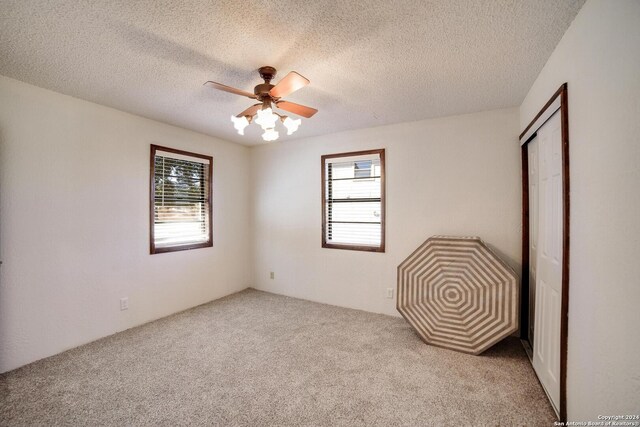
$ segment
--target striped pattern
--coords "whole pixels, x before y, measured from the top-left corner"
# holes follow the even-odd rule
[[[518,326],[517,316],[518,290],[517,276],[514,271],[503,262],[478,237],[461,237],[433,236],[426,241],[398,266],[397,309],[426,343],[477,355],[517,330]]]

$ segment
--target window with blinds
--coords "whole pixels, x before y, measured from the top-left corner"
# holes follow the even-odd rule
[[[152,254],[172,251],[192,249],[212,246],[212,210],[211,201],[212,157],[159,146],[151,145],[150,246]]]
[[[322,206],[323,212],[322,247],[333,248],[384,252],[385,241],[384,228],[385,201],[384,196],[384,149],[336,154],[322,156],[322,179],[323,185]]]

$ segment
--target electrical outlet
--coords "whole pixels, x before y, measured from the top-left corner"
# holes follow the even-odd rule
[[[394,289],[392,288],[387,288],[386,298],[387,297],[389,299],[393,299]]]
[[[272,272],[270,272],[270,279],[274,279],[275,278],[275,274],[272,270]]]
[[[127,310],[129,307],[129,302],[128,297],[124,297],[120,299],[120,307],[121,311]]]

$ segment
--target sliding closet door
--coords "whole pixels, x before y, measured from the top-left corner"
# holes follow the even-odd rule
[[[563,189],[562,176],[562,137],[560,112],[556,112],[537,132],[538,156],[538,180],[537,239],[535,273],[535,308],[533,354],[533,365],[554,406],[559,409],[560,373],[560,344],[562,280]]]
[[[528,154],[529,188],[529,267],[529,323],[528,338],[530,346],[533,347],[534,343],[535,317],[536,279],[537,252],[538,242],[538,214],[539,210],[538,167],[538,138],[536,137],[527,144]]]

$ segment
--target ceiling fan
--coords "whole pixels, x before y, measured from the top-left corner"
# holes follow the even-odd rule
[[[306,118],[312,117],[318,110],[313,108],[287,101],[282,100],[282,98],[304,87],[311,82],[295,71],[291,71],[275,85],[271,84],[271,80],[275,77],[277,70],[270,66],[265,66],[258,69],[260,75],[264,82],[255,86],[253,93],[208,80],[204,85],[212,88],[258,100],[260,102],[251,106],[236,116],[231,116],[234,127],[240,135],[244,135],[244,130],[253,120],[256,115],[255,122],[261,126],[264,131],[262,138],[266,141],[273,141],[279,138],[279,134],[274,128],[279,118],[287,129],[287,134],[290,135],[297,130],[301,123],[301,119],[295,119],[273,112],[274,107],[281,109]]]

